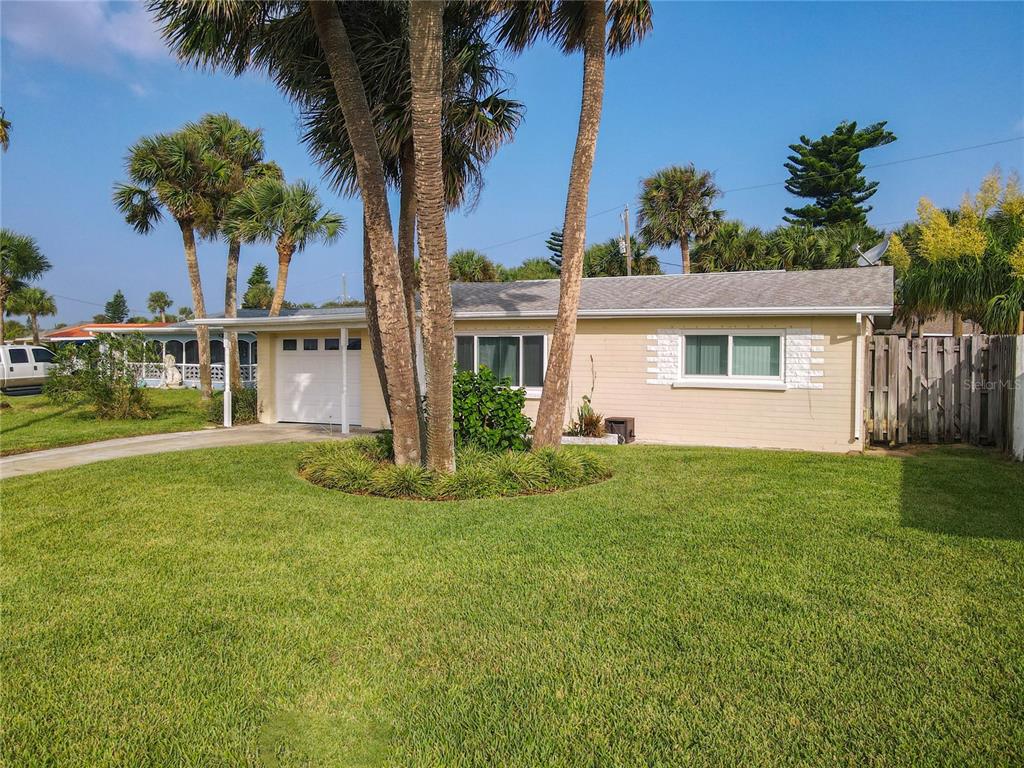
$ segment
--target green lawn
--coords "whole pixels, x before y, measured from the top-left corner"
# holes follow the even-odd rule
[[[11,397],[3,395],[1,400],[12,407],[0,410],[0,456],[108,439],[140,435],[201,429],[208,426],[205,409],[201,406],[198,392],[192,389],[172,390],[152,389],[148,393],[155,407],[155,415],[153,419],[114,421],[97,419],[89,408],[78,406],[54,406],[45,396],[35,395]]]
[[[311,486],[296,475],[297,444],[147,456],[3,482],[0,763],[10,765],[109,766],[835,766],[1011,766],[1024,762],[1024,469],[990,453],[948,449],[905,458],[629,446],[606,451],[618,473],[608,482],[561,494],[477,502],[413,503],[349,496]]]

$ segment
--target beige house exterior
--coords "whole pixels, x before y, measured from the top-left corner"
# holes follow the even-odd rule
[[[585,279],[566,413],[567,421],[583,396],[590,396],[595,409],[607,417],[634,417],[637,441],[668,444],[793,449],[839,452],[861,449],[862,380],[864,340],[876,320],[892,313],[892,272],[887,266],[795,273],[780,272]],[[362,308],[297,311],[280,318],[250,317],[196,321],[220,328],[234,326],[258,333],[260,352],[258,383],[261,422],[301,420],[341,427],[386,428],[388,419],[367,338]],[[529,281],[520,283],[454,285],[457,355],[463,367],[493,363],[527,391],[525,414],[536,417],[547,350],[557,308],[557,281]]]

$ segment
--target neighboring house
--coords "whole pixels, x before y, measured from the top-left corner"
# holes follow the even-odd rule
[[[134,361],[130,363],[138,372],[140,379],[150,386],[159,386],[163,383],[164,367],[163,362],[164,356],[170,354],[182,375],[185,387],[199,387],[198,344],[195,327],[186,322],[172,323],[89,323],[58,329],[45,335],[43,341],[59,344],[66,343],[83,343],[103,333],[119,334],[142,333],[159,362]],[[254,385],[257,374],[257,342],[254,333],[241,333],[238,340],[242,379],[246,385]],[[222,333],[211,332],[210,344],[211,356],[211,377],[215,388],[222,388],[224,380],[224,350]]]
[[[584,395],[591,395],[595,409],[609,417],[634,417],[637,440],[666,443],[843,451],[861,448],[863,338],[873,330],[875,319],[892,315],[893,273],[889,266],[840,270],[757,272],[597,278],[584,279],[566,417]],[[263,422],[307,422],[376,428],[387,426],[387,416],[367,338],[363,307],[288,311],[273,319],[251,311],[235,319],[208,318],[189,321],[219,331],[228,328],[259,335],[262,360],[258,370],[260,418]],[[461,369],[485,365],[527,390],[526,414],[535,418],[558,301],[558,280],[501,283],[453,283],[457,363]]]

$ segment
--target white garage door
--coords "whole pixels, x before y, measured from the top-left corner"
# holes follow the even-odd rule
[[[342,363],[339,336],[315,336],[308,335],[278,339],[277,361],[276,402],[278,420],[284,422],[328,424],[342,424]],[[350,425],[360,425],[360,339],[350,340],[347,353],[348,376],[348,420]]]

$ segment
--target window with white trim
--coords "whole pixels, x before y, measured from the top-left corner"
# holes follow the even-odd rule
[[[778,330],[743,330],[739,331],[687,331],[682,334],[681,365],[680,378],[682,382],[721,381],[740,383],[745,381],[781,382],[783,377],[783,332]]]
[[[456,337],[456,360],[458,370],[477,371],[482,365],[488,368],[500,379],[509,377],[514,387],[542,388],[546,362],[546,345],[545,336],[541,334],[515,334],[481,335],[460,335]]]

